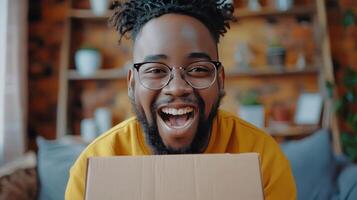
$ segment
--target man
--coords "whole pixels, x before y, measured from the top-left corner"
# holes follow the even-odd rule
[[[133,48],[133,59],[135,63],[128,73],[128,95],[137,116],[124,121],[93,141],[80,156],[72,168],[66,192],[66,199],[83,199],[86,173],[87,158],[93,156],[134,155],[165,154],[196,153],[231,153],[258,152],[261,157],[261,167],[263,179],[264,194],[266,199],[296,199],[296,190],[288,161],[272,138],[260,130],[229,113],[217,109],[224,94],[224,69],[219,61],[217,47],[220,36],[224,34],[229,26],[229,22],[232,18],[233,5],[219,3],[213,0],[132,0],[123,4],[115,3],[115,12],[111,19],[111,23],[121,36],[130,32],[134,43]]]

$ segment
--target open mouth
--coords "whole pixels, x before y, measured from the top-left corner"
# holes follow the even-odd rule
[[[165,107],[161,109],[160,108],[159,114],[160,116],[167,126],[177,129],[186,127],[187,126],[193,121],[194,115],[194,108],[190,106],[186,106],[186,107],[179,108]]]

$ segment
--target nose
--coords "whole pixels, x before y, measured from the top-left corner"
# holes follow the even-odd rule
[[[186,80],[183,78],[182,73],[183,68],[176,69],[174,68],[171,72],[171,77],[170,81],[162,90],[163,94],[179,97],[187,96],[193,92],[193,90],[192,86],[188,84]]]

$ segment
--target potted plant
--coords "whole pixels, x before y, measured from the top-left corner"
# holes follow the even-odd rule
[[[99,49],[89,46],[82,46],[76,51],[75,56],[75,65],[78,72],[81,76],[90,76],[96,73],[96,71],[100,68],[102,60],[102,58]]]
[[[349,63],[349,65],[342,68],[336,65],[336,78],[337,85],[335,85],[330,82],[326,82],[326,85],[329,98],[334,102],[334,109],[338,118],[338,123],[341,134],[340,136],[342,149],[345,155],[353,162],[357,162],[357,72],[356,65]],[[343,25],[345,29],[346,36],[345,40],[350,39],[354,42],[356,41],[355,36],[349,32],[356,30],[357,20],[356,16],[353,10],[346,10],[343,17]],[[356,49],[348,49],[354,51]]]
[[[337,87],[331,83],[327,82],[327,86],[329,93],[330,98],[334,98],[334,104],[335,110],[339,119],[339,126],[341,130],[341,137],[342,147],[344,152],[348,158],[352,161],[357,162],[357,71],[352,70],[352,69],[348,67],[343,71],[342,81],[343,83],[341,87]]]
[[[284,65],[285,65],[286,55],[286,50],[280,43],[277,39],[275,39],[268,45],[267,54],[267,61],[268,65],[278,70],[282,70]]]
[[[239,108],[238,113],[239,117],[253,124],[258,127],[263,128],[264,126],[265,117],[264,107],[259,100],[258,96],[258,92],[253,90],[249,90],[249,91],[242,93],[238,96],[239,104]]]

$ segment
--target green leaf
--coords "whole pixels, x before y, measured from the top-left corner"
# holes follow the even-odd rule
[[[344,76],[343,81],[346,88],[351,88],[355,86],[357,86],[357,72],[353,70],[349,67],[347,67],[344,72]]]
[[[357,133],[357,113],[349,113],[347,119],[348,124],[349,124],[354,132],[355,133]]]
[[[344,132],[341,135],[341,140],[344,151],[348,158],[352,161],[356,161],[357,159],[357,135],[352,134]]]
[[[327,94],[329,98],[333,98],[334,91],[335,87],[334,84],[329,81],[326,81],[325,84],[327,90]]]
[[[343,107],[343,100],[341,99],[339,99],[335,101],[334,104],[334,108],[336,112],[340,113],[342,111]]]
[[[260,100],[259,102],[259,97],[257,93],[258,92],[252,91],[248,91],[242,94],[242,95],[238,97],[239,99],[240,104],[245,105],[261,105]]]
[[[344,14],[343,19],[343,23],[344,27],[348,27],[356,24],[356,18],[354,13],[353,10],[347,10]]]
[[[356,95],[354,91],[347,91],[344,96],[344,97],[347,101],[348,103],[352,103],[357,102],[357,93]]]

